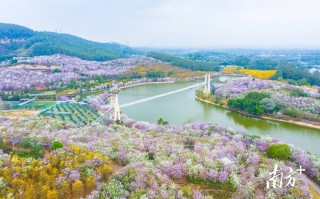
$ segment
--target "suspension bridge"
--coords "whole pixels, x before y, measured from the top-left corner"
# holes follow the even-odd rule
[[[118,95],[116,94],[111,94],[110,97],[110,105],[111,107],[109,111],[107,112],[102,116],[95,121],[98,123],[100,123],[105,120],[109,118],[109,119],[117,121],[117,120],[121,121],[121,118],[120,109],[126,107],[142,103],[170,95],[194,88],[204,85],[204,88],[203,93],[208,95],[211,91],[211,86],[212,86],[210,78],[210,74],[206,74],[205,77],[205,81],[201,83],[179,89],[165,93],[146,98],[139,100],[119,105]]]
[[[202,83],[201,83],[190,86],[180,89],[165,93],[150,97],[135,101],[120,105],[119,107],[122,108],[130,106],[141,103],[145,102],[159,98],[167,96],[173,94],[184,91],[190,89],[198,87],[205,84],[204,82]]]

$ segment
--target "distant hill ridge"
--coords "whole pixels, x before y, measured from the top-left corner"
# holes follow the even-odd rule
[[[50,32],[35,31],[23,26],[11,24],[0,23],[0,60],[12,56],[36,56],[45,55],[62,54],[77,57],[86,60],[104,61],[128,57],[132,55],[141,54],[139,51],[124,45],[116,43],[102,43],[90,41],[73,35]]]

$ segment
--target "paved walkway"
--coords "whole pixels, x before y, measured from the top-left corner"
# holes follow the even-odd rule
[[[320,186],[311,179],[308,177],[306,177],[307,181],[307,183],[311,185],[318,193],[320,196]]]

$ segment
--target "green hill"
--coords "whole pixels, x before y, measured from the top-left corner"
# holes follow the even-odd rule
[[[138,51],[127,46],[115,43],[102,43],[86,40],[79,37],[67,34],[62,34],[51,32],[38,32],[22,26],[11,24],[0,23],[0,58],[14,56],[35,56],[44,55],[61,54],[78,57],[82,59],[88,60],[105,61],[120,58],[129,57],[130,55],[139,54]]]
[[[216,63],[205,61],[197,61],[185,58],[178,57],[173,55],[171,55],[155,52],[150,52],[146,55],[153,58],[158,59],[162,61],[167,62],[173,65],[174,66],[176,66],[194,71],[219,71],[220,67]]]

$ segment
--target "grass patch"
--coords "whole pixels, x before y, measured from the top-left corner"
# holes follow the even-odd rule
[[[27,104],[20,106],[22,105],[17,105],[20,103],[17,103],[13,104],[11,108],[14,109],[36,109],[34,110],[42,109],[55,105],[56,103],[52,101],[34,101],[32,102]]]
[[[207,180],[203,180],[199,178],[193,178],[188,176],[186,179],[187,182],[195,184],[200,185],[205,188],[210,188],[222,190],[233,192],[236,191],[235,187],[233,185],[230,181],[223,183],[216,181]]]
[[[56,102],[50,101],[35,101],[31,103],[33,104],[43,106],[50,107],[48,106],[52,106],[56,104]]]
[[[66,95],[74,95],[80,93],[80,89],[65,89],[67,90],[58,91],[57,94],[58,97]]]

